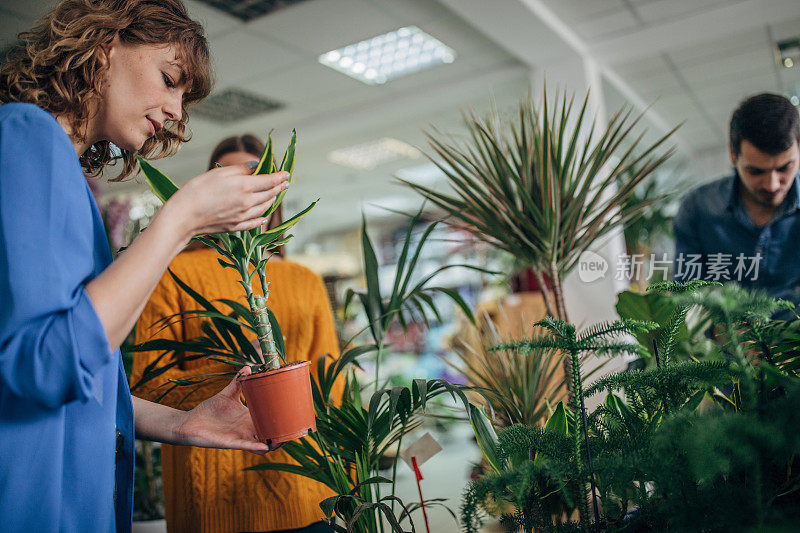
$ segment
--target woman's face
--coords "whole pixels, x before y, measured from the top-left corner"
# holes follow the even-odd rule
[[[99,51],[100,62],[107,66],[96,117],[90,123],[91,134],[98,140],[108,140],[123,149],[134,151],[140,149],[145,142],[164,126],[165,121],[180,121],[182,99],[185,88],[183,72],[174,47],[170,45],[145,45],[124,43],[117,36],[113,42]]]
[[[246,163],[253,160],[258,161],[260,156],[255,155],[242,151],[226,153],[215,162],[222,166],[227,166]]]

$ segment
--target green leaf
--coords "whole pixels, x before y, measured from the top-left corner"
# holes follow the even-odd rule
[[[137,155],[137,160],[146,180],[152,191],[162,202],[166,202],[174,193],[178,191],[178,187],[166,176],[148,163],[143,157]]]
[[[284,364],[286,363],[286,350],[282,332],[281,331],[280,326],[274,314],[268,307],[267,312],[271,329],[274,342],[279,355]]]
[[[367,228],[366,219],[362,213],[362,232],[361,230],[364,265],[364,271],[367,287],[367,291],[365,297],[365,307],[369,307],[372,311],[371,321],[377,318],[382,321],[386,320],[385,313],[382,302],[378,274],[378,263],[374,249],[367,233]],[[379,327],[379,332],[385,330],[384,324],[380,323],[374,326]],[[381,337],[376,337],[376,343]]]
[[[546,423],[544,427],[544,431],[566,436],[571,435],[572,422],[569,420],[575,416],[568,412],[563,403],[564,402],[559,401],[555,410]]]
[[[507,462],[501,458],[499,451],[499,440],[492,424],[481,408],[470,404],[469,411],[470,419],[478,445],[487,461],[493,470],[498,473],[506,470],[507,466]]]

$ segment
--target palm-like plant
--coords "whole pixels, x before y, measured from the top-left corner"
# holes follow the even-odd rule
[[[395,513],[395,503],[399,501],[393,494],[397,462],[396,458],[392,480],[378,475],[379,461],[389,448],[402,442],[403,435],[419,426],[429,401],[445,392],[458,399],[468,408],[469,403],[462,390],[442,380],[415,379],[409,387],[396,387],[375,391],[367,401],[362,400],[362,388],[356,376],[350,370],[360,356],[375,350],[376,346],[367,345],[351,349],[333,362],[327,357],[318,359],[317,378],[312,384],[318,431],[303,439],[285,444],[283,448],[296,463],[264,463],[249,468],[253,470],[275,470],[293,473],[315,480],[327,486],[337,494],[319,504],[336,530],[360,533],[373,533],[384,529],[380,514],[385,516],[393,532],[402,533],[401,523],[415,506],[399,504],[404,511],[399,518]],[[343,379],[347,381],[342,399],[332,398],[334,383]],[[391,495],[381,497],[379,488],[382,483],[392,485]],[[344,527],[337,525],[337,518],[344,522]]]
[[[446,392],[469,407],[469,403],[462,390],[442,380],[414,380],[410,387],[382,388],[379,371],[387,331],[396,321],[403,329],[413,320],[421,320],[427,324],[431,317],[440,318],[440,313],[432,297],[436,293],[444,294],[474,323],[472,312],[455,289],[430,285],[433,278],[442,271],[459,266],[487,273],[491,271],[467,265],[443,265],[414,283],[422,250],[436,226],[435,222],[426,228],[414,246],[414,230],[422,215],[421,209],[410,221],[396,269],[391,294],[384,296],[378,278],[378,261],[364,220],[361,233],[366,290],[348,290],[345,302],[345,309],[356,299],[364,310],[372,342],[350,349],[332,364],[327,364],[323,357],[318,364],[316,383],[312,383],[318,431],[300,441],[287,443],[283,448],[299,464],[270,463],[254,466],[253,470],[282,470],[311,478],[328,486],[338,495],[320,504],[333,525],[338,517],[346,524],[336,530],[370,533],[384,529],[379,515],[384,515],[394,531],[402,531],[400,524],[405,518],[410,519],[410,512],[396,516],[394,491],[399,455],[394,457],[391,480],[378,475],[378,461],[393,446],[401,447],[403,435],[419,425],[428,401]],[[375,352],[377,359],[374,391],[367,402],[362,400],[362,386],[350,369],[358,357]],[[347,385],[341,401],[330,398],[334,382],[346,378]],[[391,495],[381,496],[382,484],[390,485]],[[404,511],[414,511],[415,504],[404,507]]]
[[[249,321],[239,322],[236,318],[223,314],[203,303],[205,309],[188,312],[192,316],[209,318],[218,322],[235,321],[238,327],[243,327],[256,333],[261,353],[240,346],[240,351],[233,350],[233,364],[246,364],[252,367],[254,372],[279,367],[282,356],[278,339],[273,330],[279,326],[267,306],[269,286],[266,281],[265,268],[273,250],[285,244],[292,239],[292,235],[282,236],[315,206],[315,201],[312,204],[277,227],[267,230],[262,227],[249,230],[195,237],[199,241],[217,250],[222,257],[218,261],[223,268],[234,268],[239,274],[239,282],[245,291],[250,309],[249,313],[235,302],[224,302],[240,317],[252,317]],[[280,171],[288,171],[290,183],[293,175],[296,147],[296,132],[293,130],[291,139],[280,166],[275,163],[271,134],[254,174],[268,174]],[[169,178],[153,167],[144,158],[139,158],[140,167],[154,193],[165,202],[179,189]],[[285,189],[276,198],[264,216],[269,218],[283,201]],[[258,273],[264,293],[256,295],[253,290],[253,276]],[[180,320],[185,315],[176,315]]]
[[[560,366],[563,354],[551,348],[493,350],[488,347],[502,343],[501,334],[488,316],[480,320],[482,328],[472,328],[474,335],[461,335],[453,342],[453,349],[458,358],[458,362],[448,362],[454,369],[463,374],[471,388],[480,394],[490,408],[496,427],[502,428],[516,424],[540,425],[549,413],[549,407],[566,398],[566,384]]]
[[[404,182],[451,216],[451,223],[462,226],[479,238],[523,260],[531,266],[543,291],[548,312],[552,317],[568,320],[561,281],[575,266],[581,253],[616,227],[637,217],[658,198],[632,204],[627,203],[635,188],[673,153],[673,148],[658,156],[656,152],[673,132],[668,133],[649,146],[640,147],[643,134],[631,140],[633,129],[642,116],[631,118],[632,110],[623,108],[612,116],[604,130],[596,136],[587,112],[588,94],[580,108],[574,106],[574,98],[557,97],[555,106],[550,105],[544,90],[540,109],[535,108],[530,98],[520,103],[517,119],[503,124],[496,115],[483,120],[471,113],[464,115],[469,139],[464,142],[445,140],[437,129],[427,135],[435,156],[432,160],[446,176],[454,192],[447,194],[419,184]],[[542,274],[546,272],[553,285],[552,296]]]
[[[417,268],[423,248],[439,222],[435,221],[427,226],[412,250],[413,232],[423,213],[421,208],[410,220],[396,268],[391,292],[387,297],[379,284],[378,262],[373,245],[367,233],[367,221],[363,219],[361,232],[364,273],[367,288],[360,290],[347,289],[344,306],[346,312],[352,301],[357,298],[363,308],[368,324],[365,329],[369,329],[373,341],[376,347],[375,388],[380,388],[380,364],[385,350],[385,339],[390,327],[396,322],[405,329],[408,323],[418,318],[428,325],[430,317],[441,318],[432,298],[436,294],[443,294],[456,304],[474,325],[474,318],[470,308],[456,290],[450,287],[436,286],[429,284],[437,275],[446,270],[461,267],[489,274],[498,273],[472,265],[462,264],[447,264],[439,267],[416,282],[411,282],[417,275]]]

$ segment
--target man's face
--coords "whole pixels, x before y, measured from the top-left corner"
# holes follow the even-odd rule
[[[797,141],[787,150],[776,155],[771,155],[761,151],[746,140],[742,140],[738,157],[731,152],[732,161],[738,172],[743,186],[742,193],[748,199],[764,207],[773,208],[780,206],[790,189],[800,164],[800,152]]]

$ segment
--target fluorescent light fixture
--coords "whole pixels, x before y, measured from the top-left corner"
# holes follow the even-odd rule
[[[402,158],[418,159],[421,155],[419,150],[404,142],[393,138],[383,138],[378,140],[332,151],[328,155],[328,161],[341,165],[361,170],[369,170],[383,164]]]
[[[454,62],[456,55],[454,50],[415,26],[409,26],[328,52],[319,56],[319,62],[369,85],[383,84],[390,80],[441,64]]]

